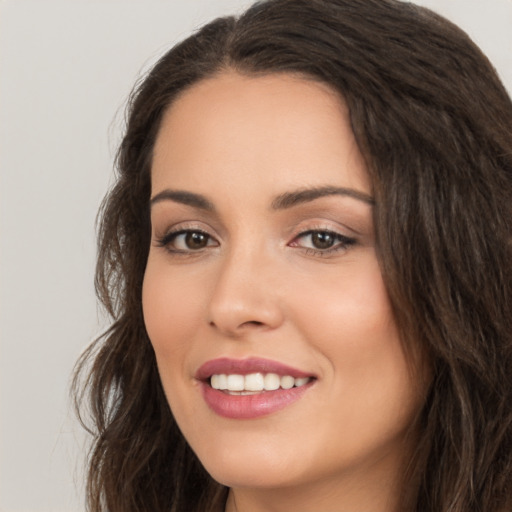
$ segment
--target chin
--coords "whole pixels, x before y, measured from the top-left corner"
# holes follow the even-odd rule
[[[249,442],[246,437],[237,442],[236,436],[231,436],[230,442],[223,443],[213,439],[209,447],[197,454],[206,471],[218,482],[229,487],[252,488],[266,488],[285,487],[302,482],[306,472],[305,458],[302,462],[297,457],[297,446],[293,447],[284,442],[280,443],[280,450],[275,444],[273,439],[253,439]]]
[[[245,488],[260,489],[283,488],[292,486],[303,483],[304,479],[300,478],[295,472],[290,472],[290,468],[285,465],[277,463],[266,463],[262,464],[249,461],[241,464],[239,460],[238,463],[229,463],[221,466],[216,464],[211,464],[205,467],[212,478],[221,484],[231,488]]]

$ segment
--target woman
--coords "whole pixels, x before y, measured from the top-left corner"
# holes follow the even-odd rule
[[[101,211],[97,289],[114,322],[106,334],[84,356],[95,443],[91,454],[88,487],[91,511],[257,511],[261,510],[501,512],[512,508],[511,306],[512,104],[489,62],[460,29],[426,9],[392,0],[272,0],[256,4],[239,18],[218,18],[163,56],[132,96],[126,132],[118,156],[119,176]]]

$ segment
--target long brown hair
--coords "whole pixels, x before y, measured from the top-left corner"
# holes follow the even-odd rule
[[[421,439],[406,474],[415,485],[404,494],[403,510],[422,512],[500,512],[512,506],[512,255],[510,239],[512,225],[512,103],[491,64],[463,31],[427,9],[394,0],[271,0],[257,3],[239,18],[229,17],[213,21],[165,54],[133,92],[128,108],[127,128],[117,157],[117,181],[103,203],[99,219],[99,251],[96,278],[97,294],[112,318],[111,328],[87,350],[78,364],[74,388],[78,406],[87,409],[94,441],[90,456],[87,493],[90,512],[153,512],[222,510],[227,491],[205,472],[176,426],[162,390],[153,352],[142,318],[141,291],[150,238],[149,203],[152,151],[163,114],[181,92],[201,80],[229,68],[244,74],[293,73],[327,83],[341,94],[349,107],[352,126],[372,181],[375,200],[374,219],[379,261],[405,349],[421,348],[431,363],[432,381],[420,418]]]

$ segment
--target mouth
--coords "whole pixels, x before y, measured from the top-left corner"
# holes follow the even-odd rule
[[[279,390],[288,390],[295,387],[300,387],[305,385],[312,381],[313,377],[303,377],[295,378],[290,375],[285,375],[281,376],[276,373],[262,373],[258,372],[244,375],[238,374],[215,374],[210,377],[209,384],[212,388],[226,393],[232,395],[248,395]]]
[[[299,400],[318,378],[314,375],[271,360],[255,358],[240,360],[222,358],[207,362],[200,367],[195,378],[200,381],[203,398],[211,410],[218,415],[232,419],[251,419],[271,414],[278,411]]]

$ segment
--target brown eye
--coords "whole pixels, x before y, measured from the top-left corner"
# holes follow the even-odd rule
[[[185,239],[184,241],[187,248],[192,250],[196,250],[201,249],[207,246],[210,237],[206,233],[190,231],[185,234]]]
[[[160,247],[165,247],[170,253],[189,253],[202,250],[211,247],[215,247],[219,245],[215,239],[207,233],[200,230],[185,229],[180,231],[169,233],[157,242]]]
[[[310,254],[314,254],[319,256],[323,256],[347,249],[357,243],[357,240],[333,231],[325,230],[312,230],[301,233],[297,238],[295,238],[289,246],[303,248]]]
[[[323,250],[328,249],[332,247],[336,241],[335,235],[334,237],[332,233],[319,231],[317,232],[311,233],[311,242],[313,247],[317,249]]]

